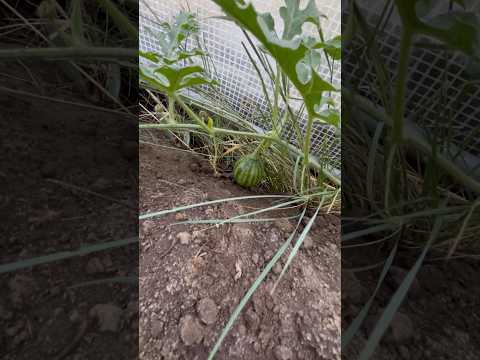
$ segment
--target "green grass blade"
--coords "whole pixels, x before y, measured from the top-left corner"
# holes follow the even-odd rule
[[[283,277],[286,271],[295,257],[298,251],[304,240],[308,234],[319,212],[322,207],[324,202],[324,197],[317,208],[316,212],[314,214],[305,227],[298,239],[289,255],[285,264],[277,280],[276,280],[271,292],[273,294],[278,284]]]
[[[232,327],[243,309],[251,297],[258,287],[263,281],[268,274],[276,263],[286,250],[291,242],[300,224],[301,218],[297,224],[295,229],[290,236],[285,242],[279,249],[268,263],[252,285],[247,292],[233,312],[215,344],[208,356],[208,360],[212,360],[222,344],[226,336],[229,332]],[[305,208],[300,218],[304,216],[306,210]]]
[[[113,277],[109,278],[94,280],[80,283],[69,287],[70,289],[88,286],[95,285],[113,283],[139,284],[138,283],[138,279],[137,277],[127,276],[116,276],[118,277]]]
[[[70,251],[63,251],[52,254],[19,261],[7,264],[0,265],[0,274],[16,271],[21,269],[28,268],[39,265],[67,259],[75,257],[82,256],[92,253],[121,247],[138,242],[138,238],[126,238],[128,239],[117,240],[100,244],[86,245],[82,245],[78,250]]]
[[[195,208],[221,203],[232,201],[245,200],[254,199],[277,198],[286,198],[291,197],[286,195],[257,195],[255,196],[245,196],[228,198],[220,199],[204,202],[199,203],[191,205],[182,206],[170,209],[149,213],[144,214],[139,216],[139,219],[142,220],[155,217],[160,217],[168,214],[187,210]]]
[[[408,292],[421,266],[428,251],[435,240],[438,236],[444,219],[439,215],[435,222],[430,236],[423,250],[414,265],[405,277],[401,284],[393,296],[382,314],[373,331],[360,355],[359,360],[368,360],[373,354],[382,337],[388,328],[396,313],[400,307]]]
[[[344,351],[347,347],[353,338],[358,332],[362,323],[365,319],[376,296],[392,264],[398,249],[398,243],[395,243],[384,265],[376,286],[376,287],[368,301],[364,305],[359,313],[352,322],[344,333],[342,333],[341,340],[341,350]]]

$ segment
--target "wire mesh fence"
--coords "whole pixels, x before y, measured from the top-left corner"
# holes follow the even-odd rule
[[[211,104],[223,101],[240,116],[264,131],[270,130],[270,123],[265,116],[269,111],[268,104],[262,89],[261,83],[254,67],[241,43],[248,45],[247,39],[240,28],[230,21],[218,17],[223,15],[219,7],[211,1],[203,0],[176,1],[168,0],[143,0],[140,4],[140,50],[157,52],[160,50],[155,38],[155,32],[161,31],[160,22],[171,21],[181,10],[188,10],[197,15],[200,26],[200,37],[203,46],[208,53],[214,68],[213,77],[219,82],[218,91],[200,96],[208,96]],[[340,166],[340,144],[335,127],[319,124],[315,124],[312,134],[312,153],[318,157],[327,160],[330,166],[339,172]],[[340,34],[340,3],[332,0],[324,1],[318,0],[317,6],[322,14],[322,28],[326,40]],[[277,10],[285,1],[274,0],[272,1],[253,1],[256,8],[262,12],[270,12],[274,18],[277,29],[280,33],[282,22]],[[327,79],[331,79],[334,85],[339,88],[341,79],[340,63],[334,65],[334,69],[332,73],[327,64],[323,64],[320,69],[321,75]],[[285,139],[289,139],[295,144],[293,129],[286,129],[282,135]],[[300,102],[292,99],[288,105],[295,109],[299,109]],[[340,97],[339,93],[329,94],[339,105]],[[199,94],[190,91],[186,95],[198,100]],[[273,89],[271,85],[267,83],[267,92],[272,93]],[[292,98],[299,96],[292,88]],[[306,118],[303,114],[302,126],[306,125]]]
[[[474,156],[480,155],[480,85],[478,81],[472,83],[469,69],[471,64],[469,59],[461,53],[448,54],[440,47],[414,47],[409,70],[405,115],[407,119],[411,120],[424,130],[427,137],[432,137],[435,129],[449,133],[454,144]],[[393,2],[385,0],[373,2],[362,0],[357,2],[360,10],[375,34],[381,60],[387,71],[387,77],[393,84],[399,55],[398,51],[400,40],[401,22],[394,10]],[[364,63],[357,61],[367,49],[358,39],[354,44],[345,49],[342,61],[343,81],[347,84],[355,84],[362,95],[367,97],[375,103],[381,106],[380,95],[374,85],[377,80],[373,63]],[[441,0],[436,3],[432,16],[449,11],[449,1]],[[381,14],[385,8],[391,15],[388,22],[380,23]],[[342,5],[342,16],[348,17],[348,7],[345,1]],[[416,42],[433,45],[432,41],[426,38],[419,38]],[[385,6],[390,3],[391,9]]]

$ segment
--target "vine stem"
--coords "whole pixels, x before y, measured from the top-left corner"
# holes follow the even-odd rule
[[[367,122],[371,119],[378,122],[379,121],[384,122],[388,127],[393,127],[393,120],[391,116],[379,108],[369,100],[362,96],[354,93],[344,87],[342,90],[342,98],[352,103],[358,108],[359,112],[368,115],[365,119]],[[440,167],[457,181],[475,193],[480,193],[480,181],[475,180],[472,176],[467,175],[465,171],[456,163],[443,154],[438,154],[437,162]],[[403,138],[417,150],[429,156],[433,154],[432,147],[425,136],[415,124],[405,119],[405,125],[403,128]]]
[[[208,129],[208,133],[212,132],[215,134],[220,134],[236,136],[242,136],[271,141],[287,147],[292,154],[303,156],[303,152],[293,145],[284,141],[278,137],[260,133],[234,130],[212,127],[214,128]],[[178,123],[174,124],[139,124],[139,129],[176,130],[204,130],[206,125],[202,126],[198,124],[183,124]],[[317,159],[310,155],[308,158],[308,166],[321,172],[335,185],[340,186],[341,180],[321,166]]]
[[[405,26],[401,38],[400,50],[395,94],[393,114],[392,118],[393,122],[392,134],[394,143],[399,144],[402,142],[403,130],[403,124],[405,104],[405,97],[408,74],[408,64],[410,56],[413,34],[412,30],[409,26]]]

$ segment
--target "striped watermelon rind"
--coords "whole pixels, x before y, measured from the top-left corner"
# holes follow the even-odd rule
[[[233,175],[236,183],[241,186],[246,188],[250,188],[255,186],[259,184],[266,176],[264,164],[262,160],[257,156],[253,154],[245,156],[241,158],[235,163]]]

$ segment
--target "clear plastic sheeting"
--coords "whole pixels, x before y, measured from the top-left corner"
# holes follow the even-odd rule
[[[185,94],[195,100],[203,100],[198,96],[206,96],[214,101],[202,102],[206,104],[219,104],[223,101],[242,118],[248,120],[261,130],[268,131],[270,124],[262,114],[268,114],[268,107],[257,72],[250,61],[242,43],[249,47],[247,39],[240,28],[230,21],[219,18],[223,14],[218,6],[210,0],[140,0],[140,51],[147,51],[160,52],[154,33],[160,31],[159,22],[171,21],[181,10],[188,10],[197,15],[200,26],[200,38],[213,64],[213,76],[219,83],[218,92],[213,92],[206,95],[190,92]],[[332,168],[340,170],[340,143],[335,127],[315,123],[312,135],[312,154],[320,158],[326,159]],[[326,16],[321,19],[325,38],[329,39],[340,34],[340,2],[333,0],[324,1],[318,0],[317,6],[321,13]],[[283,25],[277,10],[284,4],[284,0],[259,0],[252,1],[257,10],[261,12],[270,12],[274,18],[279,33]],[[326,63],[320,70],[320,74],[326,79],[332,80],[334,85],[339,88],[341,79],[340,72],[340,63],[338,62],[331,73]],[[287,131],[281,136],[295,143],[292,131]],[[288,105],[297,110],[301,104],[293,99]],[[335,93],[331,96],[339,106],[340,103],[340,93]],[[299,94],[292,89],[292,98]],[[306,124],[305,116],[302,124]],[[272,92],[271,87],[266,90]],[[213,107],[209,110],[215,111]]]

